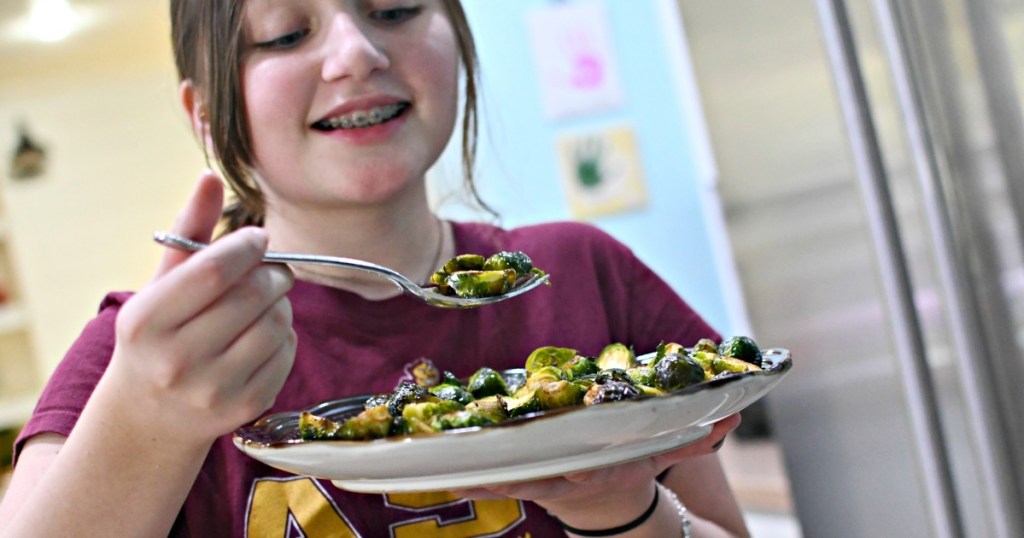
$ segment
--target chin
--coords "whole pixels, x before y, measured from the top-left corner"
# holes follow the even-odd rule
[[[342,198],[354,204],[363,205],[377,205],[388,204],[419,195],[426,199],[425,191],[422,187],[422,180],[405,182],[375,182],[356,184],[349,184],[344,188],[339,190],[337,194]]]
[[[423,191],[425,171],[411,171],[407,168],[402,168],[395,166],[373,167],[346,178],[343,190],[346,196],[355,201],[366,203],[384,203],[417,191]]]

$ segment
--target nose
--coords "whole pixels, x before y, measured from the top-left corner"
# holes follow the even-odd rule
[[[386,69],[390,64],[387,54],[376,41],[372,28],[365,27],[351,15],[340,13],[333,18],[330,24],[324,46],[324,55],[322,67],[323,80],[330,81],[351,77],[357,79],[364,79],[377,70]]]

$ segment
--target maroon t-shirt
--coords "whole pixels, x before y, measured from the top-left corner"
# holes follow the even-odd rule
[[[454,223],[456,252],[488,254],[503,250],[522,250],[551,275],[552,285],[484,309],[454,310],[432,308],[406,296],[371,302],[349,292],[299,281],[290,293],[298,342],[294,367],[271,412],[290,411],[342,396],[392,390],[418,362],[429,361],[464,378],[483,365],[502,368],[521,367],[532,349],[548,345],[570,347],[594,356],[609,342],[631,344],[638,353],[653,351],[661,340],[691,345],[704,336],[718,339],[715,332],[625,246],[592,226],[574,223],[556,223],[505,230],[482,224]],[[174,526],[173,536],[260,537],[399,537],[403,538],[500,536],[538,538],[562,535],[557,523],[534,503],[515,501],[465,501],[447,493],[357,494],[337,489],[328,481],[280,472],[244,455],[233,446],[231,436],[224,436],[214,444]],[[15,447],[19,450],[27,438],[44,431],[68,435],[110,359],[114,343],[114,320],[129,293],[112,293],[104,300],[99,315],[91,321],[54,373]]]

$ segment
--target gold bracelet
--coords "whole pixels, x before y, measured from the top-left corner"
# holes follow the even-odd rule
[[[682,538],[692,538],[691,522],[687,514],[687,510],[684,504],[679,499],[675,492],[666,486],[658,482],[657,485],[661,490],[664,495],[672,504],[675,508],[681,521],[682,531]]]

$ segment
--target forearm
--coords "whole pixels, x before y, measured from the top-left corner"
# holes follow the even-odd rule
[[[132,418],[133,413],[116,405],[119,400],[112,387],[101,382],[82,414],[77,425],[47,470],[40,476],[24,477],[34,483],[24,499],[8,499],[5,507],[13,516],[5,527],[2,536],[167,536],[204,459],[210,444],[189,442],[158,435],[159,424],[147,424]]]

